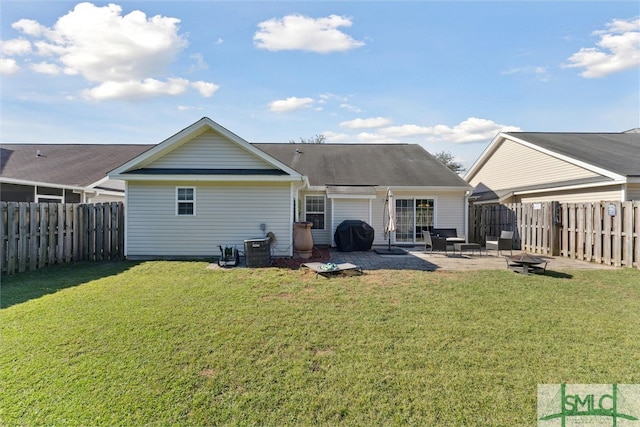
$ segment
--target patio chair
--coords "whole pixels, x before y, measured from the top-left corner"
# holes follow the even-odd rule
[[[439,251],[443,251],[447,252],[447,243],[446,238],[433,236],[427,231],[423,231],[423,236],[425,244],[425,253],[428,249],[432,254],[434,250]]]
[[[498,256],[504,250],[509,250],[512,255],[513,237],[513,231],[508,231],[502,230],[500,236],[501,237],[489,236],[486,239],[486,250],[487,252],[491,249],[498,251]]]

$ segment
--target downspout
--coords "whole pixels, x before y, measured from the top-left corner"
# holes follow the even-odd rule
[[[129,181],[125,181],[125,185],[124,206],[124,251],[123,256],[125,260],[128,255],[128,215],[129,211],[127,202],[129,193],[128,186]]]
[[[465,192],[464,201],[464,215],[465,233],[464,232],[466,244],[467,243],[469,243],[469,196],[471,195],[471,191],[469,190]]]

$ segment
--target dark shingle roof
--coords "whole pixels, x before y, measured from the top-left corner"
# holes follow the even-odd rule
[[[3,144],[0,148],[0,177],[73,186],[87,186],[106,177],[108,172],[147,150],[154,145],[130,145],[111,144],[107,145],[91,144]],[[42,156],[37,156],[38,150]]]
[[[505,134],[531,143],[554,152],[613,172],[625,176],[640,176],[640,134],[632,132],[626,133],[542,133],[520,132],[509,132]]]
[[[466,182],[436,159],[419,145],[411,144],[301,144],[287,143],[265,144],[251,144],[302,174],[308,176],[311,186],[337,185],[422,186],[469,187]]]

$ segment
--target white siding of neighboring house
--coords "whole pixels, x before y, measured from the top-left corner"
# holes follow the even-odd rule
[[[128,186],[127,207],[127,234],[126,238],[127,256],[131,258],[218,256],[219,252],[218,246],[234,246],[244,251],[244,240],[264,237],[266,232],[272,231],[277,239],[271,250],[274,256],[292,256],[292,232],[293,212],[291,183],[213,183],[191,182],[177,184],[169,182],[130,182]],[[196,187],[196,216],[176,216],[176,191],[177,187]],[[262,223],[266,224],[266,231],[262,231],[260,227]]]
[[[505,140],[489,158],[481,168],[469,181],[471,185],[476,186],[481,183],[495,191],[497,190],[543,184],[553,182],[564,182],[579,179],[596,177],[600,175],[585,169],[509,140]]]
[[[517,196],[516,201],[523,203],[545,202],[556,201],[562,203],[581,203],[607,201],[619,201],[622,197],[622,190],[620,185],[603,187],[597,187],[586,189],[579,189],[554,192],[536,193]]]
[[[214,131],[209,130],[175,149],[149,165],[145,168],[203,168],[214,169],[218,168],[231,169],[274,169],[267,162],[234,143],[230,143],[228,139]]]
[[[361,220],[372,226],[372,218],[371,199],[351,199],[335,198],[333,199],[329,199],[329,202],[332,206],[333,213],[332,218],[331,237],[332,245],[334,245],[333,237],[336,229],[344,220]],[[379,233],[376,229],[374,237]]]

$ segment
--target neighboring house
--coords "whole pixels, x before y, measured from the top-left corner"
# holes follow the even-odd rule
[[[332,245],[334,229],[345,219],[363,219],[375,229],[375,244],[386,244],[383,227],[384,205],[387,187],[394,192],[398,231],[393,238],[394,243],[414,243],[422,240],[421,230],[434,226],[457,228],[462,235],[466,233],[467,195],[471,187],[419,146],[402,144],[251,144],[206,117],[112,171],[110,178],[126,181],[126,255],[131,258],[211,256],[218,253],[218,245],[242,247],[244,240],[264,237],[268,231],[277,237],[272,247],[273,256],[289,256],[293,254],[292,228],[294,221],[307,220],[314,224],[312,231],[315,245]]]
[[[465,174],[464,179],[476,188],[470,200],[477,204],[557,201],[562,203],[581,202],[640,200],[640,134],[635,129],[624,133],[543,133],[511,132],[498,134],[479,158]]]
[[[0,148],[0,201],[36,202],[95,203],[113,201],[124,201],[124,182],[107,179],[107,173],[119,165],[149,149],[153,145],[135,145],[61,144],[3,144]]]

